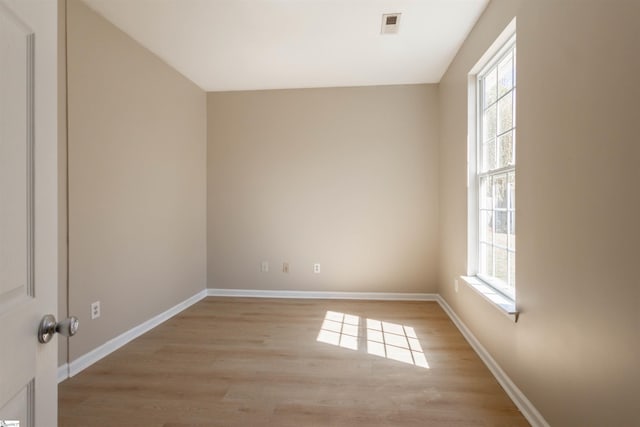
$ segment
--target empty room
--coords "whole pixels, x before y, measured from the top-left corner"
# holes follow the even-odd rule
[[[640,289],[637,278],[640,201],[640,84],[640,2],[629,0],[0,0],[0,320],[8,333],[0,351],[0,427],[407,426],[638,426],[640,422]]]

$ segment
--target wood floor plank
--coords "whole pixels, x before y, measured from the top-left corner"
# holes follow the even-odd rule
[[[148,427],[281,426],[527,426],[527,422],[436,302],[253,299],[249,298],[207,298],[118,350],[59,386],[59,426],[65,427],[137,426]]]

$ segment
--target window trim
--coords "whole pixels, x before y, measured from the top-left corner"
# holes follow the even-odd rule
[[[514,18],[470,71],[468,75],[468,94],[467,177],[468,211],[467,218],[467,274],[460,277],[477,292],[484,296],[486,300],[501,309],[503,313],[514,316],[517,322],[518,315],[515,302],[515,296],[505,292],[505,288],[484,275],[479,274],[479,234],[480,220],[479,216],[480,190],[479,169],[480,171],[479,141],[481,128],[480,115],[481,86],[478,78],[487,72],[511,50],[516,42],[516,19]],[[502,169],[508,170],[513,167],[509,166]],[[496,297],[497,292],[500,298]]]

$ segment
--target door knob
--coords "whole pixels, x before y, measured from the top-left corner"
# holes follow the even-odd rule
[[[48,343],[52,338],[55,333],[59,333],[64,336],[70,337],[76,334],[79,326],[79,321],[76,317],[72,316],[60,322],[57,322],[54,315],[46,314],[41,321],[38,330],[38,341],[41,343]]]

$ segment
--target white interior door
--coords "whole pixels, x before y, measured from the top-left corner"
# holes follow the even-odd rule
[[[43,315],[56,312],[57,304],[57,19],[57,2],[52,0],[0,0],[0,322],[3,332],[0,343],[0,424],[49,427],[57,425],[57,387],[56,380],[57,338],[46,344],[39,344],[37,337],[38,326]]]

